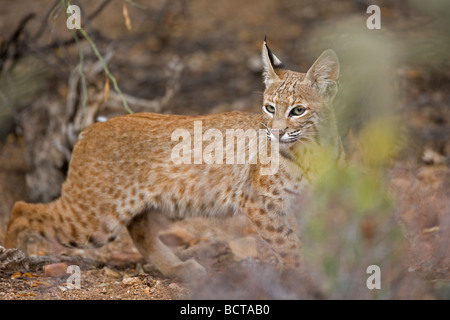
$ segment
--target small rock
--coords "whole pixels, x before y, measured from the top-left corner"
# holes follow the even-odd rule
[[[152,289],[151,288],[147,286],[144,290],[144,291],[147,295],[150,294]]]
[[[59,288],[62,292],[66,292],[68,289],[66,287],[62,286],[58,286],[58,290]]]
[[[44,275],[44,277],[51,277],[55,278],[62,277],[68,277],[69,275],[67,272],[68,265],[65,263],[57,263],[53,264],[47,265],[43,267]]]
[[[133,285],[141,282],[139,278],[137,277],[127,277],[122,280],[122,283],[126,285]]]
[[[107,267],[104,267],[103,270],[104,275],[108,277],[117,278],[121,277],[119,276],[121,275],[117,272]]]
[[[446,157],[433,150],[429,148],[425,148],[424,153],[423,151],[422,161],[427,164],[433,164],[435,165],[444,164],[446,160]]]
[[[81,288],[72,283],[66,283],[65,286],[68,290],[76,290],[81,289]]]

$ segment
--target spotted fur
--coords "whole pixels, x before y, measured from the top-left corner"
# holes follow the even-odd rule
[[[114,239],[123,227],[127,228],[138,250],[164,274],[188,279],[205,271],[195,260],[181,261],[157,237],[158,230],[153,222],[156,212],[161,211],[173,218],[182,218],[188,215],[219,216],[223,211],[246,215],[286,267],[300,268],[301,264],[300,242],[286,215],[290,199],[301,193],[311,180],[307,159],[309,145],[327,143],[336,147],[336,159],[341,156],[341,149],[330,103],[336,87],[339,68],[336,56],[331,50],[325,51],[306,74],[287,70],[268,48],[265,41],[262,50],[265,89],[262,114],[235,112],[196,116],[195,117],[146,113],[121,116],[88,127],[81,135],[73,151],[67,177],[60,198],[48,204],[33,204],[18,202],[14,205],[7,230],[5,247],[17,247],[26,252],[28,238],[33,234],[70,247],[101,246]],[[170,137],[175,128],[184,128],[193,133],[194,121],[202,121],[204,131],[212,127],[224,132],[228,129],[265,129],[269,143],[279,143],[280,162],[278,171],[272,175],[260,175],[260,164],[174,164],[170,157],[174,144]],[[290,114],[298,106],[296,116]]]

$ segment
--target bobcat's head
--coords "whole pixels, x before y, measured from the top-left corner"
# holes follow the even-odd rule
[[[331,49],[324,51],[307,72],[303,73],[296,72],[286,69],[283,64],[270,50],[265,40],[262,49],[262,56],[264,68],[263,74],[265,87],[263,102],[263,121],[267,131],[267,135],[270,140],[279,142],[280,148],[290,148],[297,144],[312,141],[319,143],[324,142],[335,144],[340,142],[337,132],[333,111],[331,107],[331,102],[338,90],[339,63],[336,54]]]

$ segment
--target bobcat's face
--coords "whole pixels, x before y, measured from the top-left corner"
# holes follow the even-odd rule
[[[286,71],[283,76],[283,80],[273,83],[265,91],[262,110],[264,122],[266,126],[267,136],[273,141],[277,141],[282,144],[292,144],[302,140],[304,141],[312,139],[318,135],[318,128],[320,109],[327,109],[327,105],[307,86],[303,82],[305,75],[300,73],[290,71]]]
[[[265,42],[263,46],[264,80],[266,87],[264,94],[262,110],[263,114],[263,123],[267,131],[267,138],[287,146],[292,145],[298,142],[303,143],[309,140],[318,140],[321,133],[321,129],[329,125],[327,120],[333,117],[329,103],[337,91],[337,79],[339,72],[339,66],[336,55],[330,50],[325,51],[317,60],[306,74],[284,69],[283,64],[269,49]]]

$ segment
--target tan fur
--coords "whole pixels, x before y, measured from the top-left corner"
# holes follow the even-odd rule
[[[204,268],[194,260],[182,262],[159,240],[152,220],[156,211],[162,211],[171,217],[181,218],[187,215],[218,215],[222,212],[229,211],[246,214],[286,267],[298,268],[301,264],[300,242],[289,224],[286,213],[293,194],[301,193],[311,180],[307,159],[309,145],[324,143],[324,139],[336,148],[336,160],[342,152],[331,108],[329,90],[337,87],[338,63],[333,52],[327,50],[316,62],[308,75],[283,69],[278,58],[270,59],[272,54],[264,42],[263,51],[265,91],[263,105],[272,104],[276,107],[276,113],[271,117],[266,111],[259,114],[236,112],[196,116],[195,117],[146,113],[121,116],[88,127],[81,135],[73,151],[66,182],[63,184],[61,197],[48,204],[29,204],[17,201],[12,211],[7,231],[5,246],[9,248],[16,247],[26,252],[27,239],[34,234],[68,246],[101,246],[115,238],[123,227],[127,227],[136,246],[146,259],[153,263],[166,275],[187,278],[204,273]],[[280,144],[279,170],[273,175],[262,175],[260,171],[261,164],[174,164],[171,159],[171,151],[177,143],[171,140],[171,133],[178,128],[188,129],[193,135],[194,121],[202,121],[203,132],[210,128],[216,128],[225,134],[225,129],[266,129],[269,136],[278,129],[287,135],[301,129],[302,133],[294,142]],[[300,103],[308,108],[308,114],[298,118],[286,117],[287,110]],[[315,136],[325,129],[332,133]]]

